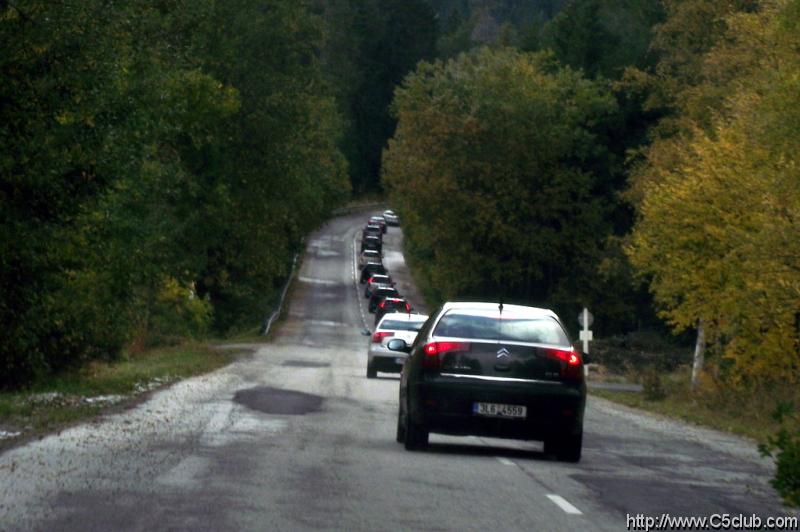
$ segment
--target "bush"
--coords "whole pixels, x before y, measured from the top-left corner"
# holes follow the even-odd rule
[[[640,331],[622,335],[617,335],[595,341],[592,345],[592,355],[593,361],[606,367],[611,371],[625,373],[632,370],[637,371],[646,371],[652,368],[667,372],[671,372],[683,365],[691,364],[692,360],[691,348],[683,345],[672,338],[656,331]]]
[[[642,378],[643,392],[645,399],[652,401],[661,401],[666,397],[666,393],[662,383],[660,372],[655,369],[651,369],[644,374]]]
[[[762,455],[775,458],[776,466],[776,472],[771,484],[778,492],[786,504],[796,507],[800,505],[800,418],[792,403],[784,403],[775,410],[774,417],[781,425],[780,430],[768,439],[766,443],[760,445],[759,449]]]
[[[193,286],[182,285],[173,278],[168,278],[164,283],[155,300],[150,318],[148,344],[152,345],[176,343],[187,337],[196,338],[202,337],[208,330],[212,317],[212,306],[208,297],[199,298]]]

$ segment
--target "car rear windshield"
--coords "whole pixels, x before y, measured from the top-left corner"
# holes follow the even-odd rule
[[[398,294],[398,292],[395,288],[391,287],[382,287],[375,290],[375,295],[382,297],[390,297],[394,295]]]
[[[374,283],[382,283],[386,284],[389,283],[389,276],[385,275],[378,274],[373,276],[372,277],[371,281]]]
[[[441,318],[434,332],[434,336],[442,336],[546,344],[562,346],[570,346],[569,341],[560,324],[552,318],[547,316],[538,316],[534,317],[511,313],[493,316],[489,316],[484,313],[456,312],[449,312]]]
[[[425,321],[396,320],[384,320],[379,327],[381,329],[397,330],[410,331],[419,331]]]

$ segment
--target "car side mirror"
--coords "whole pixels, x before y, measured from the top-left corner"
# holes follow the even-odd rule
[[[391,339],[387,344],[387,348],[392,351],[404,352],[406,353],[410,352],[410,346],[402,339]]]

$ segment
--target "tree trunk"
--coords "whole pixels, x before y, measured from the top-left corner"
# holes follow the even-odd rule
[[[694,357],[691,380],[691,386],[693,391],[697,389],[699,382],[700,375],[703,370],[704,363],[705,341],[705,334],[703,321],[701,318],[698,323],[696,344],[694,353]]]

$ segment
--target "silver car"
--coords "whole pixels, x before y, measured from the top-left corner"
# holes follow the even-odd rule
[[[386,221],[387,225],[394,226],[399,226],[399,218],[394,212],[390,210],[385,210],[382,215]]]
[[[359,254],[358,263],[359,268],[361,268],[368,263],[372,262],[381,263],[382,261],[382,253],[376,250],[370,249],[366,249]]]
[[[364,294],[365,298],[370,298],[372,294],[377,288],[385,286],[388,287],[394,287],[395,283],[389,275],[379,274],[373,274],[366,282],[365,290]]]
[[[408,354],[389,350],[386,345],[389,340],[398,338],[404,340],[408,345],[412,344],[418,332],[428,317],[428,315],[403,313],[387,313],[380,321],[371,337],[368,349],[367,378],[376,378],[377,371],[399,373]]]

